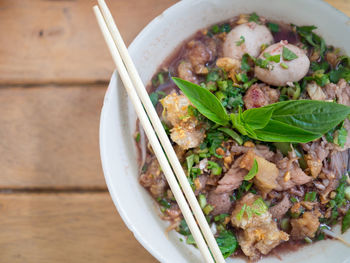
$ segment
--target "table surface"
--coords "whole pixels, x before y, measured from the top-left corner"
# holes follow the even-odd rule
[[[98,143],[99,116],[104,94],[114,66],[98,28],[91,8],[95,1],[82,0],[56,1],[34,0],[30,1],[14,0],[1,0],[0,5],[0,106],[0,156],[0,166],[2,170],[0,178],[0,262],[26,262],[30,263],[51,262],[157,262],[138,242],[123,223],[112,202],[106,187],[101,168]],[[177,1],[173,0],[110,0],[110,8],[127,43],[129,43],[147,23]],[[350,16],[350,0],[328,0],[326,1]]]

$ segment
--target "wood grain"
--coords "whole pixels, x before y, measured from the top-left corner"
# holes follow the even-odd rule
[[[47,0],[33,0],[29,1],[17,0],[1,0],[0,5],[0,32],[7,32],[0,34],[0,83],[45,83],[50,82],[83,83],[109,80],[114,67],[91,8],[98,1],[86,0],[71,0],[67,1]],[[128,44],[144,26],[152,19],[158,15],[165,9],[176,2],[175,0],[149,0],[145,1],[135,0],[109,0],[109,5],[124,38]]]
[[[327,2],[344,13],[349,16],[350,16],[350,1],[348,0],[324,0]]]
[[[19,83],[46,83],[50,82],[81,83],[101,81],[107,81],[114,67],[96,23],[91,8],[95,1],[87,0],[62,1],[34,0],[30,1],[14,0],[1,0],[0,5],[0,32],[6,32],[6,34],[0,34],[0,84]],[[135,0],[109,0],[109,5],[124,38],[128,44],[148,22],[168,7],[177,2],[176,0],[149,0],[145,1]],[[332,5],[340,9],[350,16],[350,7],[349,0],[326,0]]]
[[[0,88],[0,156],[0,165],[1,169],[0,188],[105,188],[105,183],[102,172],[99,153],[99,118],[105,91],[104,86],[97,86],[85,87],[81,86],[69,87],[61,87],[47,86],[26,88],[20,87]]]
[[[125,226],[115,210],[108,193],[91,194],[0,194],[0,262],[23,263],[42,263],[53,262],[92,263],[96,262],[111,263],[119,262],[128,263],[141,262],[146,263],[157,262],[136,240],[131,233]]]

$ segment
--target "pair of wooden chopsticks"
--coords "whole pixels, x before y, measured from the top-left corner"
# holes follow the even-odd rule
[[[95,5],[93,8],[99,25],[114,61],[125,88],[146,134],[177,202],[184,217],[195,240],[198,247],[206,262],[214,262],[213,256],[216,262],[221,263],[225,261],[208,224],[189,182],[172,146],[152,103],[133,62],[111,14],[104,0],[98,0],[99,7]],[[186,201],[184,195],[185,193],[188,203]],[[176,179],[173,172],[173,171],[176,173]]]

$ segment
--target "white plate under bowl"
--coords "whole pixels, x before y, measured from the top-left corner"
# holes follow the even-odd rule
[[[192,0],[184,0],[172,6],[155,19],[147,26],[143,30],[130,45],[129,50],[144,83],[148,83],[159,66],[173,51],[180,44],[198,30],[243,13],[255,12],[270,19],[279,20],[300,25],[318,25],[318,31],[325,39],[327,43],[344,49],[350,55],[350,19],[326,3],[318,0]],[[179,235],[173,231],[167,238],[164,232],[167,224],[158,217],[154,202],[145,189],[141,187],[138,181],[138,173],[137,152],[132,135],[135,130],[136,117],[122,85],[116,73],[114,73],[105,97],[100,124],[100,147],[103,169],[108,188],[121,217],[140,243],[155,257],[162,262],[203,262],[199,253],[193,246],[189,246],[179,240]],[[295,262],[322,263],[327,262],[338,263],[350,262],[350,249],[337,241],[319,241],[316,245],[307,246],[295,252],[282,255],[283,262]],[[274,257],[267,257],[260,262],[282,262]],[[226,262],[245,262],[241,259],[230,259]],[[350,241],[350,232],[344,237]]]

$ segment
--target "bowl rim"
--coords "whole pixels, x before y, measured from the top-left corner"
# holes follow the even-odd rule
[[[153,249],[152,245],[144,240],[141,234],[133,226],[127,214],[119,203],[119,200],[113,186],[110,178],[112,175],[108,172],[107,163],[105,155],[105,151],[107,143],[103,135],[103,131],[105,130],[106,120],[106,109],[109,102],[109,98],[113,92],[113,85],[117,84],[119,77],[117,70],[112,73],[111,79],[105,94],[101,111],[100,118],[99,136],[100,152],[101,163],[104,176],[111,198],[119,214],[127,228],[131,231],[138,242],[154,257],[161,262],[166,262],[166,259],[157,250]],[[181,1],[180,1],[168,7],[164,11],[149,22],[137,35],[130,44],[128,48],[131,55],[136,47],[137,43],[155,27],[164,20],[164,17],[170,12],[174,12],[178,8],[185,7],[189,2],[194,3],[203,1],[204,0]],[[337,12],[339,16],[349,19],[349,16],[323,0],[309,0],[325,7],[333,9],[333,11]]]

